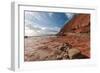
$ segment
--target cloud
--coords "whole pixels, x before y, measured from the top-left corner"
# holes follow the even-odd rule
[[[53,13],[51,12],[47,14],[50,15],[48,16],[52,17]]]
[[[25,19],[36,22],[42,19],[42,17],[40,13],[38,12],[26,11],[25,14]]]
[[[62,18],[60,19],[61,18],[57,19],[56,15],[58,15],[58,14],[51,12],[37,12],[25,11],[25,35],[30,36],[38,36],[42,35],[55,34],[58,32],[59,32],[60,29],[62,25],[60,27],[59,24],[59,20],[62,20]],[[69,18],[73,17],[72,16],[72,14],[70,13],[66,13],[66,16]],[[60,13],[59,15],[63,17]],[[54,13],[54,17],[53,15]]]
[[[65,14],[70,20],[72,18],[74,14],[72,13],[67,13]]]
[[[55,27],[51,28],[53,27],[35,27],[30,25],[26,25],[28,26],[25,26],[25,35],[28,36],[39,36],[44,35],[55,34],[59,31],[56,31],[61,28]]]
[[[56,32],[57,33],[60,29],[60,27],[55,27],[57,26],[53,27],[46,27],[45,30],[49,32],[51,31],[52,32]]]
[[[55,27],[45,26],[41,26],[42,24],[41,22],[41,25],[28,19],[25,19],[25,35],[28,36],[38,36],[42,35],[55,34],[60,30],[60,27],[54,26]]]
[[[37,32],[36,31],[29,28],[30,27],[25,27],[25,36],[32,36],[37,35]]]

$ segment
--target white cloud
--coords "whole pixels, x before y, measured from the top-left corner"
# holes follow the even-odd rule
[[[57,32],[61,29],[58,27],[46,27],[45,30],[48,31],[53,32]]]
[[[49,16],[51,17],[53,14],[53,12],[48,13]]]
[[[29,18],[36,21],[36,20],[40,20],[42,17],[40,13],[38,12],[26,11],[25,14],[26,19],[30,20],[29,19]]]
[[[29,20],[25,19],[24,22],[25,20],[25,26],[28,26],[33,24],[33,22]]]
[[[55,28],[51,28],[47,27],[49,28],[45,27],[42,27],[39,29],[35,27],[33,29],[29,28],[31,27],[25,26],[25,36],[38,36],[45,35],[56,34],[57,33],[56,29],[60,29],[56,27]]]
[[[34,36],[38,35],[36,31],[31,29],[27,27],[25,27],[25,36]]]
[[[66,15],[70,20],[72,18],[74,14],[70,13],[66,13]]]
[[[55,26],[56,27],[52,27],[46,26],[46,24],[47,20],[45,16],[44,17],[43,19],[43,15],[42,15],[38,12],[29,12],[31,11],[27,12],[26,10],[25,15],[25,35],[28,36],[38,36],[42,35],[55,34],[60,30],[60,28]],[[52,16],[53,13],[48,13],[49,16]],[[42,20],[44,19],[45,17],[45,21],[43,22]],[[40,21],[41,19],[42,23],[38,21],[39,19]],[[40,24],[41,24],[41,25],[40,26]],[[42,24],[43,24],[43,25],[42,26]],[[44,26],[45,26],[45,27],[44,28]]]

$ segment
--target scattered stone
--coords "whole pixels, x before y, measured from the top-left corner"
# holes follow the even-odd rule
[[[89,57],[80,53],[79,53],[75,55],[73,55],[72,59],[85,59],[89,58]]]
[[[59,60],[66,59],[74,59],[87,58],[87,57],[82,55],[80,50],[76,48],[71,48],[73,47],[69,44],[65,43],[61,46],[60,47],[59,49],[58,47],[52,55],[52,58],[55,59]],[[49,56],[49,58],[50,58],[50,57]]]
[[[68,50],[68,55],[70,59],[73,59],[73,55],[74,56],[77,54],[81,53],[80,50],[77,49],[77,48],[73,48]]]
[[[60,50],[65,52],[73,47],[68,43],[63,43],[61,47],[60,46]]]
[[[68,50],[71,49],[71,45],[70,45],[67,43],[63,43],[61,47],[60,45],[59,49],[58,47],[57,50],[56,50],[54,55],[58,55],[56,57],[57,60],[65,59],[69,59]]]
[[[24,36],[24,38],[28,38],[28,36]]]

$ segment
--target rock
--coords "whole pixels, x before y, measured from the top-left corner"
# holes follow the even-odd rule
[[[65,24],[61,29],[57,35],[57,36],[62,37],[67,41],[65,42],[68,42],[77,48],[81,49],[80,50],[76,49],[77,50],[73,49],[72,49],[68,52],[70,52],[69,55],[71,59],[72,59],[74,55],[75,55],[75,59],[77,55],[75,54],[78,54],[78,55],[82,53],[79,53],[80,51],[85,54],[83,55],[86,55],[86,53],[84,53],[83,49],[88,50],[88,53],[90,53],[90,51],[86,48],[90,48],[90,41],[89,43],[90,39],[90,14],[75,14],[75,16],[67,23],[65,23]],[[90,54],[88,54],[88,58],[89,56],[90,58]],[[81,39],[85,38],[84,39],[84,40]],[[84,43],[83,44],[83,45],[80,44]],[[75,53],[72,52],[76,51],[75,52]],[[64,38],[65,37],[67,38]]]
[[[77,54],[81,53],[80,50],[76,49],[77,48],[73,48],[68,50],[68,55],[70,59],[73,59],[73,56]]]
[[[69,59],[68,53],[64,53],[63,58],[64,59]]]
[[[73,48],[71,47],[73,46],[68,43],[63,43],[58,49],[63,52],[66,52],[68,49]]]
[[[63,36],[68,35],[65,33],[69,32],[80,33],[86,33],[90,31],[90,14],[77,14],[67,23],[66,23],[57,35]]]
[[[58,60],[62,60],[64,58],[60,55],[57,55],[56,59]]]
[[[73,55],[72,59],[85,59],[89,58],[89,57],[80,53]]]
[[[28,38],[28,36],[24,36],[24,38]]]

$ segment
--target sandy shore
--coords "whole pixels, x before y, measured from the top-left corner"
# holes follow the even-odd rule
[[[61,47],[63,43],[68,43],[72,45],[72,48],[76,48],[81,51],[81,53],[89,58],[90,58],[90,38],[89,34],[77,33],[69,33],[65,36],[49,36],[35,37],[31,37],[25,38],[25,44],[24,57],[25,61],[35,61],[50,60],[57,60],[57,50],[58,52],[57,48],[58,50],[60,46]]]

